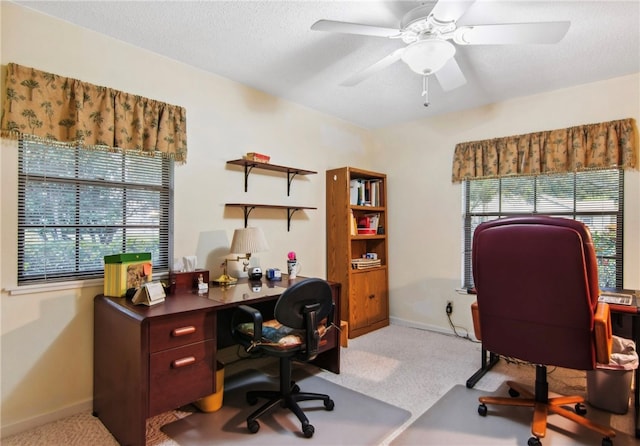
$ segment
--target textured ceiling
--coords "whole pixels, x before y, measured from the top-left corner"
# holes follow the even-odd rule
[[[444,93],[435,79],[430,82],[429,107],[423,107],[422,78],[399,61],[352,87],[339,86],[345,79],[372,64],[403,45],[402,41],[385,38],[311,31],[310,26],[319,19],[325,19],[399,28],[402,15],[422,2],[344,1],[264,1],[130,1],[20,1],[16,3],[151,51],[367,128],[376,128],[538,93],[640,72],[640,0],[622,1],[475,1],[460,19],[457,25],[554,21],[572,21],[568,33],[560,43],[547,45],[509,45],[457,46],[456,59],[467,79],[467,85]]]

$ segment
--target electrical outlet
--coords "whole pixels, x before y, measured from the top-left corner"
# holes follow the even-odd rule
[[[446,306],[446,314],[451,315],[453,311],[453,302],[451,301],[447,301]]]

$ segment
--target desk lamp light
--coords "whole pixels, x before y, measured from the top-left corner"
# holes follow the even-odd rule
[[[230,249],[230,253],[245,253],[245,256],[238,256],[234,259],[226,258],[223,264],[224,272],[216,281],[220,283],[235,283],[237,278],[232,277],[227,274],[228,261],[237,261],[244,260],[243,265],[243,271],[247,271],[250,258],[252,253],[267,251],[269,248],[263,232],[259,227],[248,227],[247,228],[235,229]]]

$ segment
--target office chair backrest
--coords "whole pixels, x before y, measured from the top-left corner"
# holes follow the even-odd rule
[[[306,331],[305,351],[303,359],[308,360],[313,359],[318,353],[320,334],[318,330],[318,325],[324,318],[333,318],[333,302],[331,289],[327,281],[317,278],[308,278],[289,287],[283,293],[276,303],[274,310],[274,318],[285,326]],[[327,326],[330,326],[333,321],[327,319]]]
[[[591,237],[588,228],[580,222],[569,219],[541,216],[504,218],[480,224],[474,233],[472,254],[473,274],[476,288],[483,347],[495,353],[543,365],[552,365],[583,370],[595,368],[594,314],[599,294],[597,263]]]
[[[310,278],[294,284],[286,289],[276,303],[274,311],[274,317],[282,324],[295,329],[306,329],[305,325],[304,310],[306,305],[321,304],[316,313],[319,321],[328,316],[332,308],[333,304],[331,289],[328,283],[324,280],[317,278]]]

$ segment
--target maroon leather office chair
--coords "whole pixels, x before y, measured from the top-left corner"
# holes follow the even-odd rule
[[[473,275],[477,294],[475,325],[476,334],[488,351],[536,364],[536,379],[533,393],[517,382],[508,381],[510,397],[481,397],[478,412],[483,416],[487,414],[487,405],[529,406],[535,408],[528,446],[541,444],[540,438],[546,436],[547,412],[556,413],[603,435],[602,445],[613,445],[614,429],[594,423],[583,416],[586,411],[583,398],[579,396],[549,398],[546,365],[582,370],[594,370],[597,360],[608,364],[611,351],[611,331],[608,304],[598,304],[599,290],[596,258],[590,232],[584,224],[575,220],[543,216],[501,218],[480,224],[474,232],[472,252]],[[575,412],[561,406],[575,404]]]

